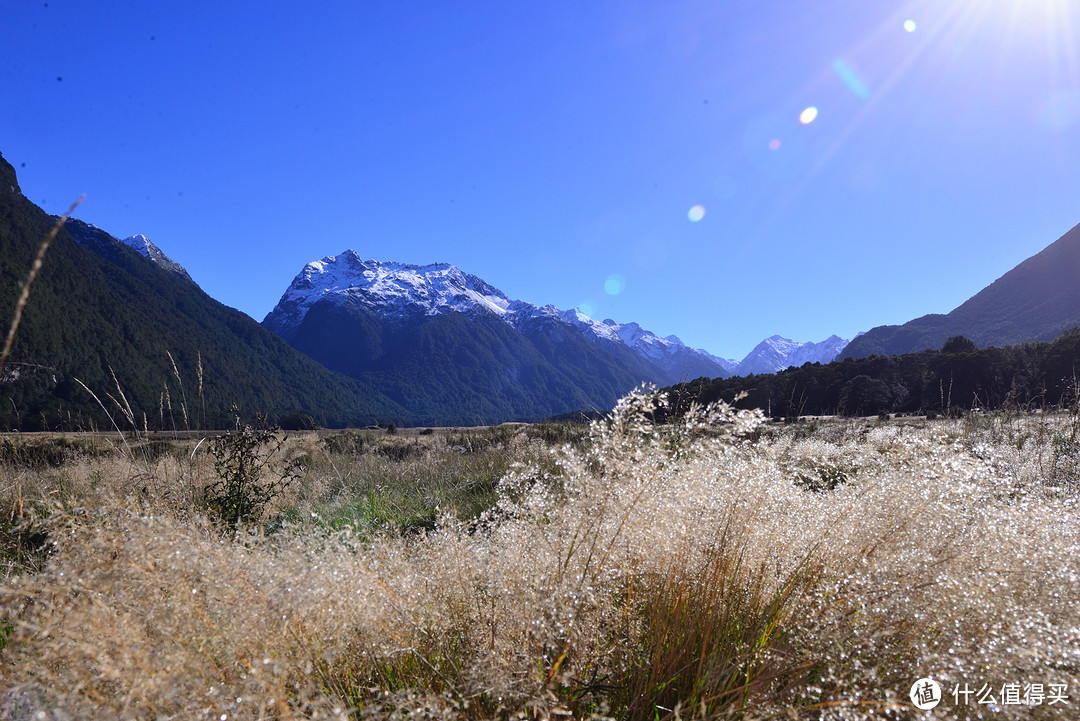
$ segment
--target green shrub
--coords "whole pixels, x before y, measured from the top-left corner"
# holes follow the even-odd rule
[[[299,476],[300,466],[291,463],[274,475],[271,464],[286,438],[278,426],[265,427],[265,415],[257,415],[255,425],[241,423],[237,414],[234,429],[212,439],[209,448],[217,478],[205,491],[208,508],[227,528],[233,537],[242,523],[258,522],[269,503],[277,497]]]

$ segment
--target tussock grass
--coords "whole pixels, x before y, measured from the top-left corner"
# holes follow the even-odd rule
[[[761,427],[759,416],[726,408],[698,409],[672,426],[651,423],[654,397],[634,393],[579,439],[551,448],[526,429],[492,431],[487,435],[356,432],[291,436],[283,460],[304,459],[308,473],[279,498],[264,523],[229,540],[199,507],[199,488],[210,481],[208,460],[199,453],[166,454],[148,466],[119,456],[82,458],[57,470],[5,466],[0,479],[2,511],[12,516],[18,477],[24,508],[36,507],[51,551],[36,564],[12,563],[0,590],[6,633],[0,656],[0,678],[54,688],[86,718],[570,718],[856,718],[909,715],[908,690],[916,679],[931,675],[950,694],[954,684],[1066,683],[1072,706],[997,706],[995,717],[1066,718],[1080,701],[1080,629],[1076,479],[1062,459],[1071,418],[1010,418],[1004,428],[954,420],[918,424],[822,421],[813,433]],[[948,694],[937,714],[952,718],[988,716],[987,706],[957,706]],[[830,478],[828,469],[843,469],[844,482],[809,488],[800,478]]]

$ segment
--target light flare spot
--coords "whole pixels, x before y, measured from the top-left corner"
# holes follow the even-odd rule
[[[768,146],[770,150],[775,151],[779,150],[781,146],[781,141],[777,138],[772,138],[769,143]]]
[[[831,64],[833,71],[849,90],[859,98],[866,101],[871,96],[870,90],[864,81],[855,70],[842,59],[837,58]]]
[[[903,26],[905,30],[909,33],[915,32],[917,26],[914,20],[909,19],[904,22]]]
[[[594,305],[590,302],[586,301],[578,304],[577,309],[580,313],[591,318],[595,311]]]
[[[704,218],[706,211],[705,206],[698,204],[690,208],[687,215],[689,220],[695,223],[700,221]]]
[[[800,113],[799,118],[800,124],[807,125],[813,122],[818,117],[818,109],[814,106],[809,106]]]
[[[625,288],[626,284],[626,280],[623,276],[616,274],[612,274],[604,281],[604,290],[609,295],[615,296],[622,292]]]

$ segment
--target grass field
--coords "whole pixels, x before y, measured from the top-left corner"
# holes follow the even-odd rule
[[[295,478],[231,530],[207,495],[223,474],[199,436],[7,436],[0,449],[0,687],[16,687],[80,718],[197,719],[390,718],[916,718],[908,693],[918,678],[938,681],[943,699],[930,715],[943,718],[1074,718],[1080,705],[1080,423],[1075,415],[973,415],[963,419],[819,420],[777,426],[725,407],[697,411],[671,426],[651,424],[652,396],[630,395],[608,420],[584,426],[509,426],[481,429],[291,433],[273,456],[260,444],[253,492],[282,477]]]

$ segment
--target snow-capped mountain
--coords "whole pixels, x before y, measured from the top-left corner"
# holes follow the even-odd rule
[[[608,410],[617,399],[644,381],[663,385],[704,376],[728,376],[723,365],[707,353],[690,348],[673,336],[663,338],[632,324],[597,321],[574,309],[568,310],[511,299],[494,286],[447,263],[419,265],[363,260],[355,251],[307,263],[263,322],[264,326],[327,367],[366,382],[409,410],[420,422],[473,424],[536,419],[583,409]]]
[[[131,248],[158,266],[194,284],[194,282],[183,266],[173,261],[143,235],[136,235],[120,240],[93,225],[74,218],[68,218],[63,226],[78,243],[109,259],[116,259],[119,245],[123,245]]]
[[[732,375],[743,376],[754,374],[763,374],[774,373],[789,367],[802,365],[807,362],[827,363],[833,361],[849,341],[834,335],[818,343],[809,342],[803,343],[784,338],[778,335],[774,335],[760,342],[738,365],[732,372]]]
[[[144,235],[138,234],[120,240],[120,242],[132,248],[148,259],[169,271],[192,282],[194,282],[183,266],[171,259]]]
[[[700,348],[691,348],[675,335],[660,337],[635,323],[618,324],[607,318],[603,324],[615,330],[622,341],[640,355],[662,366],[670,373],[678,376],[680,380],[691,380],[705,375],[720,376],[729,374],[737,365],[736,361],[717,357]],[[722,372],[718,373],[716,367],[720,368]]]
[[[576,328],[590,341],[623,346],[648,363],[658,366],[663,372],[642,380],[664,383],[693,379],[702,376],[726,376],[735,363],[719,359],[703,350],[690,348],[674,335],[661,337],[635,323],[619,324],[612,320],[597,321],[575,309],[561,310],[552,305],[537,306],[527,302],[509,299],[504,293],[475,275],[467,274],[449,263],[418,265],[364,260],[352,249],[308,263],[295,278],[277,305],[264,319],[263,325],[288,340],[304,322],[311,308],[318,303],[355,304],[377,314],[383,321],[412,322],[448,313],[497,318],[522,333],[538,319]]]
[[[391,262],[365,261],[354,251],[348,250],[337,256],[330,256],[308,263],[295,278],[276,306],[263,322],[266,327],[282,335],[302,324],[312,306],[323,301],[339,303],[357,302],[387,319],[414,318],[452,312],[470,313],[487,312],[500,317],[512,317],[511,302],[502,292],[475,276],[467,275],[449,263],[438,263],[421,266]]]

